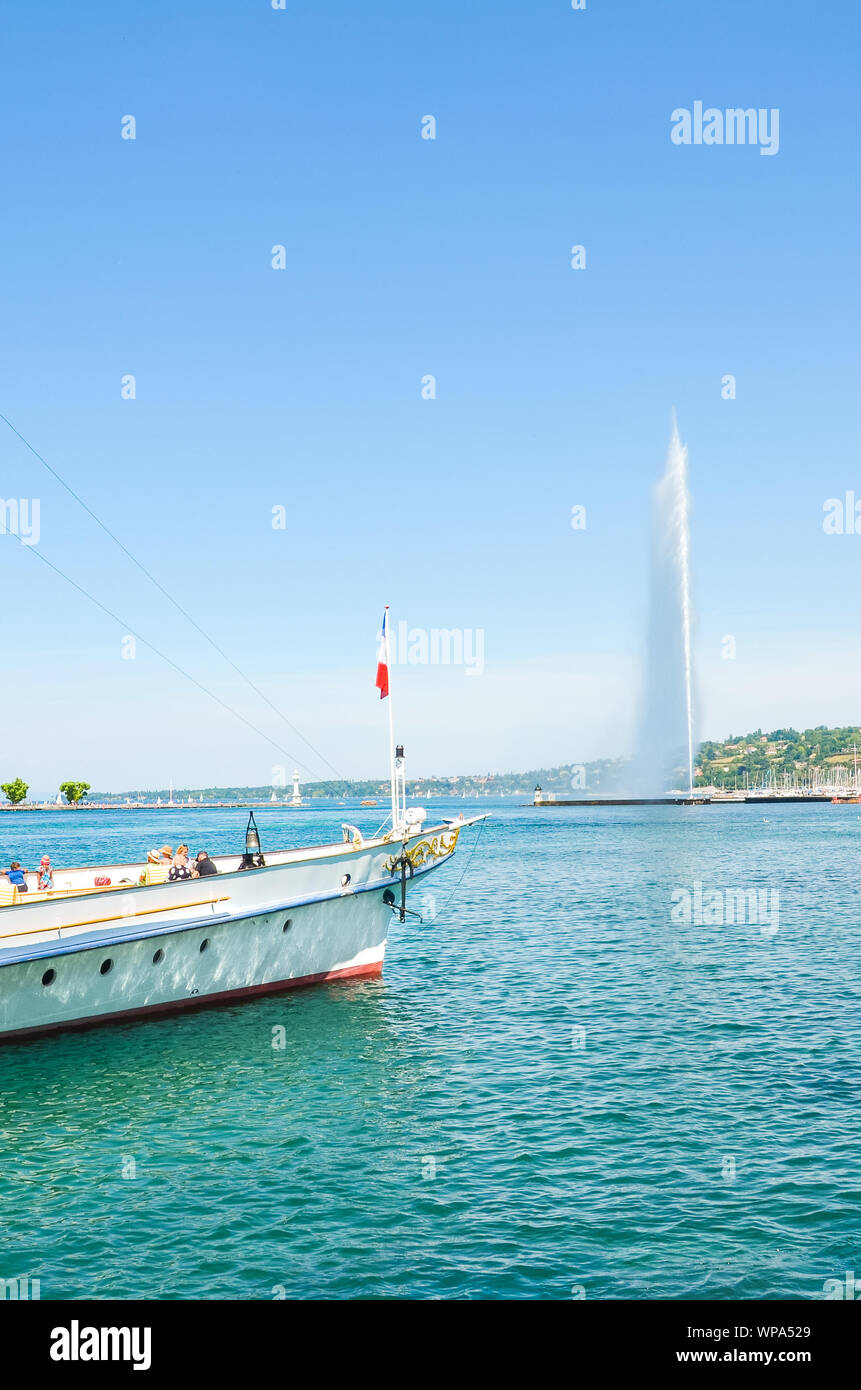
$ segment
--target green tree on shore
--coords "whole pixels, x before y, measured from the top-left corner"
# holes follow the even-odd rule
[[[0,789],[6,796],[12,805],[16,805],[25,800],[30,786],[18,776],[14,781],[9,783],[0,785]]]
[[[59,791],[65,796],[68,804],[77,806],[90,789],[91,784],[84,782],[67,781],[60,784]]]

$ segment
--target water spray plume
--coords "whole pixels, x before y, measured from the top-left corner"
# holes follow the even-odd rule
[[[674,409],[671,434],[663,475],[653,491],[653,536],[649,631],[645,677],[644,708],[637,764],[641,794],[656,795],[666,791],[666,779],[686,762],[687,790],[692,795],[694,778],[694,739],[690,517],[690,497],[688,487],[687,450],[681,441]]]

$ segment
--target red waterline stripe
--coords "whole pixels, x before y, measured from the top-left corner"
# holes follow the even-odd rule
[[[64,1020],[54,1023],[0,1033],[0,1044],[12,1040],[61,1031],[81,1030],[119,1021],[175,1012],[184,1009],[199,1009],[260,995],[284,992],[290,989],[365,977],[382,975],[383,960],[366,964],[317,974],[235,989],[201,997],[194,997],[84,1018],[79,1020]]]

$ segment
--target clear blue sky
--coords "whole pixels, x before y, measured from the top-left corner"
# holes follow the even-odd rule
[[[386,728],[372,682],[381,606],[413,626],[484,630],[486,673],[421,666],[396,670],[399,727],[416,772],[505,770],[629,751],[645,622],[649,492],[663,462],[673,405],[690,452],[701,737],[783,724],[858,720],[856,616],[861,536],[824,536],[822,502],[861,484],[857,431],[858,321],[857,6],[782,0],[688,6],[503,0],[469,3],[255,3],[23,5],[6,12],[0,140],[3,185],[0,409],[339,769],[356,776],[386,771]],[[325,769],[143,579],[5,427],[0,424],[0,497],[40,498],[42,551],[121,616],[119,626],[91,607],[10,536],[0,536],[5,638],[0,769],[49,792],[61,777],[81,776],[101,787],[265,781],[283,757],[146,651],[122,661],[121,638],[132,626],[323,776]],[[670,113],[699,99],[707,106],[780,108],[780,150],[673,145]],[[569,268],[572,244],[587,246],[586,270]],[[570,510],[586,504],[587,530],[571,531]],[[123,374],[136,375],[137,400],[120,399]],[[721,399],[723,374],[737,376],[737,400]],[[287,270],[271,269],[272,245],[287,247]],[[720,659],[723,635],[736,636],[737,660]],[[424,374],[437,377],[437,400],[420,398]],[[424,115],[436,116],[437,140],[419,138]],[[274,505],[287,506],[287,530],[271,529]],[[119,138],[126,114],[137,120],[135,141]]]

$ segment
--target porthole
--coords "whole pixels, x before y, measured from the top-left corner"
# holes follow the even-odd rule
[[[163,950],[159,948],[155,952],[152,959],[152,963],[155,965],[159,964],[164,958],[164,954]]]
[[[100,964],[100,974],[105,975],[113,969],[113,962],[111,958],[107,958]]]
[[[351,874],[347,873],[341,876],[341,884],[342,888],[346,888],[350,884],[351,880]]]
[[[395,896],[393,891],[389,888],[387,888],[382,895],[382,901],[387,906],[393,906],[395,902]]]
[[[201,954],[205,952],[208,948],[210,944],[209,939],[205,939],[200,943],[199,950]]]
[[[44,972],[41,981],[42,985],[46,987],[52,984],[56,977],[56,973],[54,969],[49,969]]]
[[[287,919],[284,923],[281,931],[285,934],[289,931],[293,924],[291,919]]]

